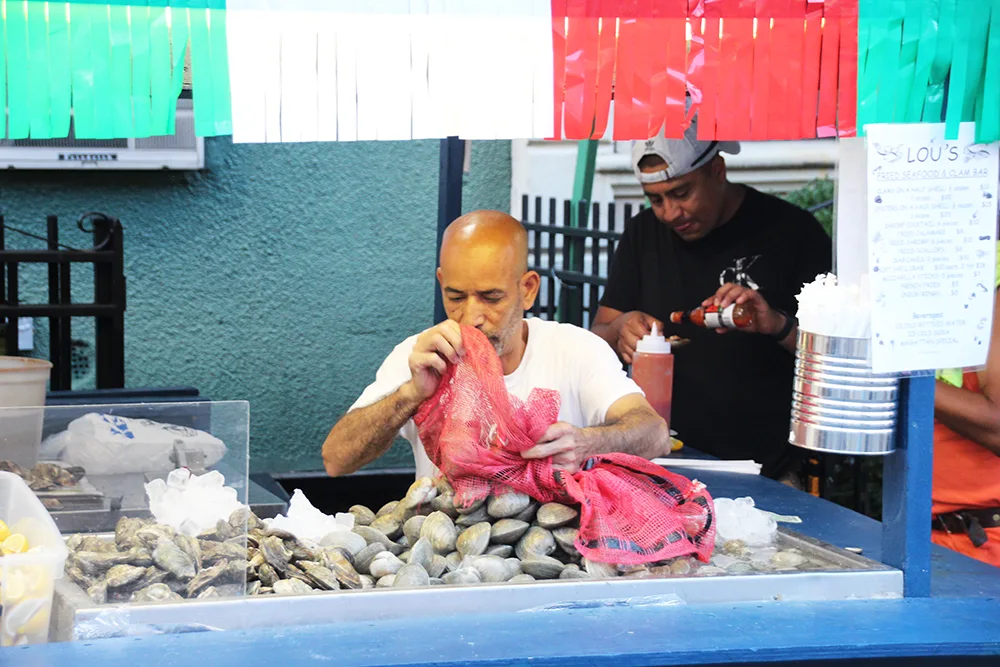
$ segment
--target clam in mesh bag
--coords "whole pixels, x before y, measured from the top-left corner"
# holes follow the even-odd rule
[[[592,561],[625,564],[648,563],[691,554],[707,562],[714,544],[715,528],[713,502],[703,485],[673,473],[640,457],[618,453],[593,456],[574,474],[554,468],[550,460],[526,460],[519,455],[534,446],[549,425],[557,420],[561,398],[555,390],[534,389],[524,402],[507,393],[500,359],[484,334],[475,327],[461,327],[466,354],[457,365],[449,364],[435,394],[422,404],[414,418],[427,454],[456,490],[456,504],[463,505],[512,489],[528,494],[540,502],[560,501],[580,504],[581,522],[576,548]]]

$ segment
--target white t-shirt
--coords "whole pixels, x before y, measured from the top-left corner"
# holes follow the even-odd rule
[[[507,390],[515,397],[525,401],[533,388],[555,389],[561,395],[560,420],[581,428],[604,423],[608,408],[623,396],[643,392],[625,373],[617,356],[605,341],[589,331],[576,326],[533,318],[527,318],[528,336],[524,355],[517,369],[504,377]],[[366,407],[394,392],[411,378],[408,360],[417,339],[416,334],[397,345],[378,370],[375,381],[368,386],[350,409]],[[435,475],[437,471],[425,452],[412,418],[400,429],[400,435],[410,442],[413,449],[417,477]]]

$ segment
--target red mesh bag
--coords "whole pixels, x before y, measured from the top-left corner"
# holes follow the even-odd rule
[[[486,337],[477,328],[461,327],[466,354],[457,365],[449,365],[435,394],[422,404],[414,418],[426,452],[456,491],[456,504],[463,505],[512,489],[528,494],[540,502],[559,501],[580,504],[581,522],[576,548],[591,561],[625,564],[642,564],[692,554],[707,563],[714,544],[715,528],[713,502],[704,487],[638,456],[618,453],[591,457],[574,475],[553,468],[550,459],[528,460],[519,455],[532,447],[559,415],[560,395],[554,390],[533,389],[525,402],[507,393],[500,359]]]

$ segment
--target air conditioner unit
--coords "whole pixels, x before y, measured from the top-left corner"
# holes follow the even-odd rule
[[[28,139],[20,140],[0,139],[0,169],[39,169],[55,170],[78,169],[153,170],[195,170],[204,168],[204,139],[195,135],[192,99],[178,99],[174,135],[133,139],[115,139],[109,140],[75,139],[72,127],[68,138],[42,140]]]

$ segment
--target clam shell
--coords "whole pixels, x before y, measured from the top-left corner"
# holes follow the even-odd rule
[[[375,519],[375,513],[367,507],[363,505],[355,505],[349,508],[348,512],[354,516],[355,526],[368,526]]]
[[[349,552],[354,559],[368,545],[367,540],[359,534],[352,531],[338,530],[327,534],[320,541],[320,545],[324,547],[337,547],[342,548]]]
[[[567,554],[576,557],[580,556],[579,552],[576,548],[575,544],[579,531],[577,528],[567,526],[558,528],[552,531],[554,539],[559,547]]]
[[[393,588],[408,588],[425,586],[429,585],[429,576],[426,570],[422,566],[415,564],[408,564],[400,568],[396,574],[393,584]]]
[[[435,511],[426,517],[421,526],[419,537],[428,539],[435,552],[439,554],[447,554],[455,550],[458,533],[452,518],[442,511]]]
[[[433,481],[428,477],[422,477],[415,480],[408,490],[406,495],[400,503],[401,506],[406,509],[413,509],[427,503],[437,495],[437,490]]]
[[[526,574],[521,574],[511,578],[507,583],[512,584],[527,584],[535,582],[536,580],[532,575]]]
[[[778,551],[772,556],[771,561],[776,568],[795,568],[805,563],[808,560],[800,554],[792,551]]]
[[[200,592],[196,597],[197,599],[220,598],[221,596],[217,588],[213,586],[209,586]]]
[[[444,556],[438,554],[434,554],[429,568],[428,568],[428,574],[432,577],[441,577],[447,570],[448,564]]]
[[[513,518],[526,522],[530,524],[534,521],[539,507],[539,503],[532,502],[526,509]]]
[[[369,566],[369,574],[377,579],[398,572],[402,568],[404,564],[400,559],[389,552],[382,552],[374,557]]]
[[[564,564],[554,558],[547,556],[535,555],[521,561],[521,567],[525,573],[532,575],[537,579],[554,579],[559,577],[564,568]]]
[[[393,587],[395,580],[396,574],[390,574],[385,576],[378,579],[376,583],[376,588],[388,588]]]
[[[491,529],[491,525],[487,522],[481,522],[471,527],[459,536],[456,543],[456,547],[461,556],[479,555],[483,554],[489,544]]]
[[[690,560],[686,558],[679,558],[669,565],[670,574],[679,574],[681,575],[690,573],[693,568]]]
[[[505,558],[504,561],[507,568],[507,578],[509,579],[523,573],[523,569],[520,560],[516,558]]]
[[[380,543],[376,542],[365,547],[359,552],[355,558],[355,567],[358,572],[364,574],[370,574],[369,568],[372,561],[379,553],[386,552],[386,548]]]
[[[145,568],[123,564],[114,566],[109,569],[105,580],[109,588],[121,588],[133,583],[142,578],[145,573]]]
[[[411,541],[405,534],[396,540],[396,544],[400,545],[400,546],[408,549],[411,545]]]
[[[442,475],[435,480],[435,488],[437,491],[438,495],[450,494],[454,495],[454,490],[447,478]]]
[[[407,564],[417,564],[422,566],[429,573],[435,554],[430,542],[427,538],[419,538],[410,551],[410,555]]]
[[[401,535],[402,529],[402,523],[393,515],[385,515],[375,519],[369,527],[382,533],[392,541]]]
[[[429,580],[429,585],[432,586],[444,585],[444,583],[443,579],[434,577],[430,577]]]
[[[496,556],[480,556],[470,560],[470,564],[479,574],[482,581],[489,583],[499,583],[507,580],[510,571],[506,562],[502,559]]]
[[[491,541],[496,544],[506,545],[516,543],[523,536],[530,526],[527,522],[517,520],[517,519],[504,518],[496,522],[491,529]]]
[[[385,534],[368,526],[355,526],[351,531],[363,537],[369,545],[375,542],[381,543],[385,548],[389,549],[392,542]]]
[[[449,493],[450,494],[442,494],[437,496],[430,501],[430,506],[433,510],[443,512],[451,518],[454,519],[460,516],[454,504],[454,495]]]
[[[564,526],[572,522],[579,516],[579,512],[574,508],[558,503],[551,502],[543,504],[538,510],[536,517],[539,526],[551,530]]]
[[[511,491],[500,495],[490,497],[487,506],[488,514],[495,519],[502,519],[516,516],[529,507],[532,501],[531,497],[523,493]]]
[[[390,543],[387,549],[389,551],[395,555],[399,556],[405,552],[407,548],[400,544],[394,542],[390,542]]]
[[[460,515],[470,514],[484,507],[486,501],[485,497],[474,501],[465,503],[456,498],[454,501],[456,509]]]
[[[407,520],[403,526],[403,532],[410,545],[412,545],[420,538],[422,525],[423,525],[427,518],[426,516],[416,515]]]
[[[277,581],[272,588],[275,595],[299,595],[311,593],[313,589],[307,584],[296,578]]]
[[[498,544],[489,546],[486,550],[485,555],[494,555],[506,559],[514,555],[514,546],[507,544]]]
[[[573,569],[569,567],[565,567],[560,573],[558,579],[592,579],[593,577],[588,573],[579,569]]]
[[[192,579],[197,573],[194,560],[172,540],[162,536],[157,542],[152,554],[153,561],[161,568],[169,572],[177,578],[183,580]]]
[[[376,583],[374,578],[368,575],[360,575],[362,582],[362,589],[369,589],[374,588]]]
[[[455,522],[456,526],[467,528],[478,523],[485,522],[489,522],[491,518],[489,515],[485,506],[482,506],[471,512],[459,516]]]
[[[408,549],[402,553],[398,555],[398,557],[403,563],[407,563],[409,562],[410,554],[410,550]]]
[[[392,514],[400,503],[400,501],[390,501],[384,505],[376,512],[375,517],[376,519],[384,516]]]
[[[462,560],[462,556],[459,552],[455,551],[448,554],[445,558],[447,565],[447,571],[454,572],[460,568]]]
[[[523,560],[533,555],[544,556],[549,556],[556,548],[555,540],[551,532],[543,528],[536,526],[531,526],[518,542],[515,549],[516,556]]]
[[[583,569],[594,578],[602,579],[607,578],[613,578],[618,576],[617,568],[612,564],[596,562],[583,558]]]
[[[453,585],[468,585],[481,583],[482,580],[478,571],[474,568],[462,568],[444,575],[442,579],[446,584]]]

